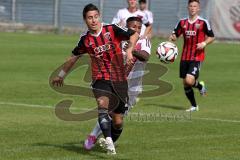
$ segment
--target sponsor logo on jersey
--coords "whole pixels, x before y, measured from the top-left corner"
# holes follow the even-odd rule
[[[185,31],[186,36],[190,36],[188,37],[192,36],[196,36],[196,31],[192,31],[188,30],[189,31]]]
[[[199,29],[201,25],[198,23],[196,24],[195,25],[196,29]]]
[[[94,49],[95,54],[99,54],[104,52],[109,51],[109,50],[114,48],[114,45],[112,44],[104,44],[106,45],[99,46],[95,48]]]

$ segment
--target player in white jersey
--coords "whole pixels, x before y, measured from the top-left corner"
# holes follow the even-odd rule
[[[149,10],[148,9],[147,0],[139,0],[139,9],[143,12],[144,12],[147,18],[149,23],[152,24],[153,24],[153,13]],[[150,32],[149,33],[148,37],[149,37],[153,36],[151,35],[152,31]]]
[[[149,10],[148,9],[147,0],[139,0],[139,9],[147,15],[147,18],[150,24],[154,23],[153,22],[153,13]]]
[[[137,4],[138,3],[137,0],[127,0],[128,4],[128,8],[126,8],[120,9],[114,17],[112,21],[113,24],[117,23],[118,24],[121,26],[126,26],[126,20],[130,17],[137,17],[141,18],[142,22],[142,28],[140,34],[141,37],[148,37],[146,36],[151,35],[152,27],[152,23],[150,23],[148,19],[146,14],[138,9]]]
[[[137,41],[135,49],[133,52],[134,58],[131,65],[127,66],[127,71],[126,71],[128,75],[128,88],[129,100],[127,104],[127,107],[129,107],[128,112],[130,108],[134,105],[135,105],[137,96],[141,93],[142,93],[142,78],[144,74],[144,70],[147,62],[151,53],[151,46],[150,41],[146,38],[142,38]],[[84,148],[87,150],[91,150],[94,146],[97,140],[97,139],[101,134],[102,133],[99,125],[97,121],[97,123],[95,127],[87,138],[84,143]],[[127,27],[139,33],[140,33],[141,29],[142,23],[141,19],[138,17],[129,17],[127,21]],[[112,126],[112,131],[111,129],[113,142],[114,142],[118,139],[122,132],[122,129],[116,129]],[[99,139],[100,145],[104,145],[105,141],[104,137]]]

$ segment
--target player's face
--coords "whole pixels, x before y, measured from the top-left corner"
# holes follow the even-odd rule
[[[128,0],[128,5],[130,8],[134,8],[137,7],[137,0]]]
[[[188,8],[189,16],[193,16],[198,15],[200,10],[200,6],[198,2],[191,2],[188,6]]]
[[[132,21],[128,23],[127,27],[135,31],[139,34],[140,34],[142,26],[142,23],[141,23],[137,21]]]
[[[98,30],[100,27],[100,15],[98,11],[94,10],[95,11],[88,11],[86,14],[86,19],[85,17],[86,26],[87,24],[89,30],[94,31],[98,31]]]
[[[146,3],[140,3],[139,6],[141,10],[145,10],[147,7]]]

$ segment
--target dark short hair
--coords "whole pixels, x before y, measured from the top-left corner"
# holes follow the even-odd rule
[[[84,7],[83,11],[82,15],[83,13],[83,18],[86,19],[86,16],[87,12],[92,11],[98,11],[100,13],[98,8],[94,5],[91,3],[89,4],[88,4]]]
[[[139,0],[139,3],[146,3],[148,1],[144,0]]]
[[[200,4],[200,0],[189,0],[188,3],[189,4],[193,2],[196,2]]]
[[[142,23],[142,22],[141,18],[137,17],[129,17],[126,22],[127,22],[127,25],[129,22],[136,21]]]

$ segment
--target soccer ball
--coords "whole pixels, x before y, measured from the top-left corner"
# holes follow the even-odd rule
[[[166,41],[167,42],[164,42],[160,43],[157,49],[156,53],[161,62],[166,63],[173,63],[174,61],[177,57],[178,53],[178,49],[176,45],[174,43]]]

